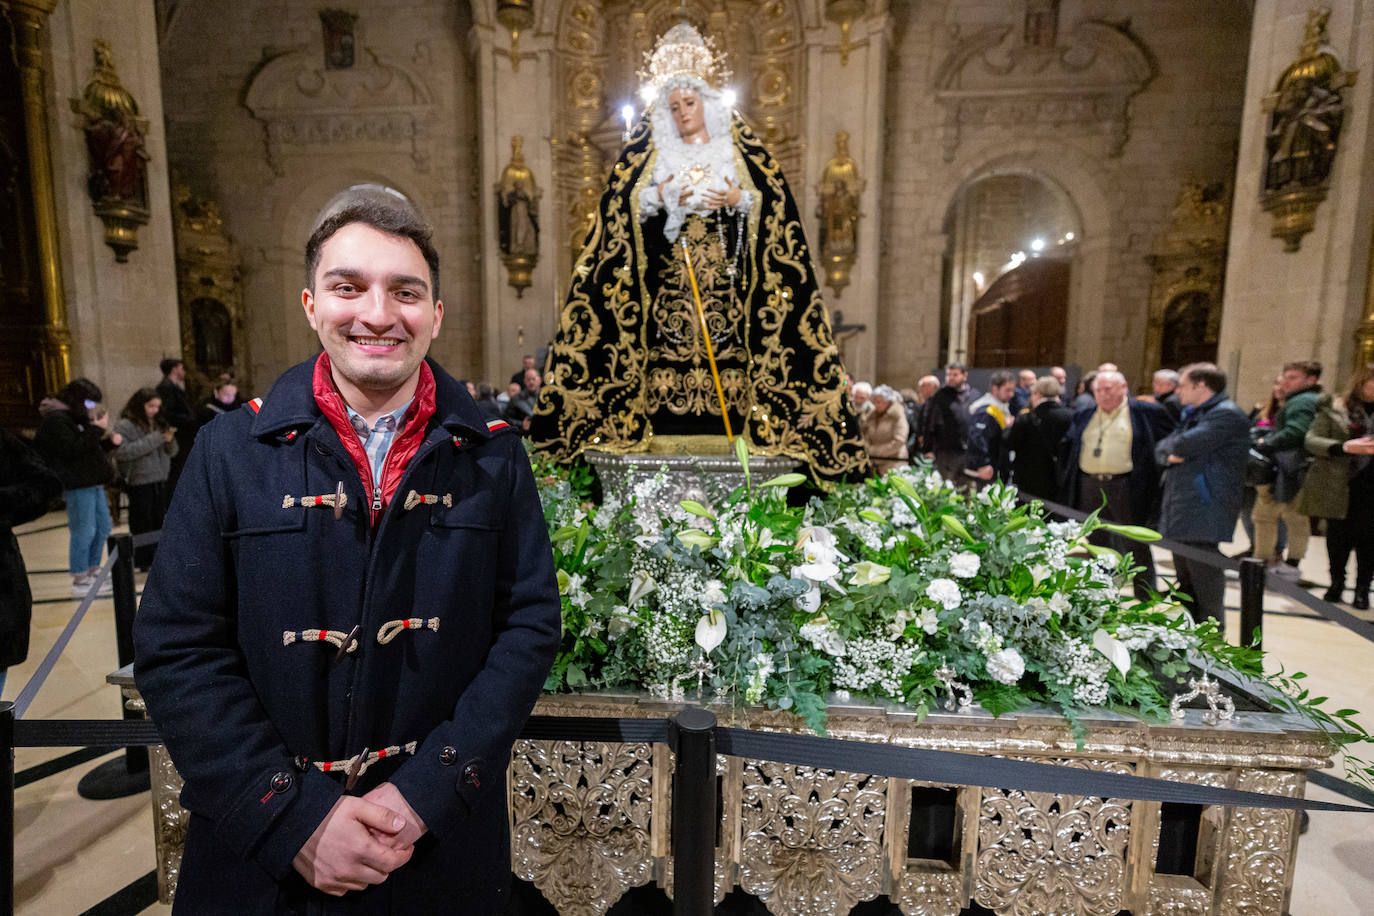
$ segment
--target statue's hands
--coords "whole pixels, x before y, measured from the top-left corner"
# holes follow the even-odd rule
[[[662,183],[658,185],[658,196],[661,203],[666,203],[667,198],[664,192],[671,193],[671,186],[676,175],[670,175]],[[692,193],[691,187],[686,187],[679,192],[678,206],[686,205]]]
[[[738,205],[742,197],[742,192],[739,186],[727,177],[725,190],[708,189],[703,198],[709,209],[718,209],[724,207],[734,208]]]

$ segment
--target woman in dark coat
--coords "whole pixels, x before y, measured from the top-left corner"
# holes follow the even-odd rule
[[[99,387],[87,379],[79,378],[67,384],[52,398],[47,398],[39,405],[43,417],[35,438],[34,448],[60,479],[64,488],[69,526],[69,570],[73,577],[73,596],[84,597],[98,568],[112,525],[104,487],[114,481],[114,468],[107,453],[121,442],[117,435],[107,438],[108,416],[93,419],[91,414],[103,397]]]
[[[25,566],[13,527],[40,517],[62,490],[61,481],[25,444],[8,433],[0,429],[0,691],[3,687],[7,668],[24,662],[28,650],[32,602]]]

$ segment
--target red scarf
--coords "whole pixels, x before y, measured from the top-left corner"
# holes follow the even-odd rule
[[[436,385],[432,371],[427,363],[421,362],[416,392],[403,418],[403,428],[396,436],[384,460],[380,484],[382,506],[376,509],[375,488],[370,464],[357,433],[349,419],[345,403],[332,378],[331,363],[327,354],[322,352],[316,362],[313,379],[313,394],[317,404],[328,419],[352,459],[367,497],[371,524],[375,527],[382,513],[393,497],[409,462],[414,456],[425,436],[426,427],[435,410]]]

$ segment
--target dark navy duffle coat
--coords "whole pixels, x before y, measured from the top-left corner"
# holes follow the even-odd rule
[[[178,911],[193,913],[498,912],[509,889],[509,854],[505,778],[510,749],[542,687],[560,637],[560,603],[547,531],[526,452],[513,431],[492,431],[463,386],[434,365],[436,409],[424,439],[374,530],[356,467],[311,393],[314,358],[283,373],[257,411],[246,408],[221,416],[201,431],[178,484],[135,626],[137,684],[185,783],[181,801],[191,814],[177,893]],[[389,779],[428,826],[410,861],[377,886],[334,899],[311,889],[292,867],[293,858],[346,788],[338,764],[366,751],[373,761],[350,792],[359,795]],[[317,632],[356,633],[343,652]],[[341,482],[347,498],[340,519],[330,503]]]

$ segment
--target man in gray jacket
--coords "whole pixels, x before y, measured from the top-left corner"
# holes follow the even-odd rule
[[[1179,428],[1156,444],[1156,458],[1165,471],[1159,531],[1166,537],[1223,560],[1217,544],[1232,538],[1241,506],[1244,487],[1244,472],[1249,444],[1249,421],[1245,413],[1225,395],[1227,376],[1212,363],[1195,363],[1181,369],[1177,392],[1184,418]],[[1175,552],[1174,561],[1180,590],[1188,596],[1184,603],[1196,622],[1210,616],[1224,632],[1223,598],[1225,583],[1223,568]]]

